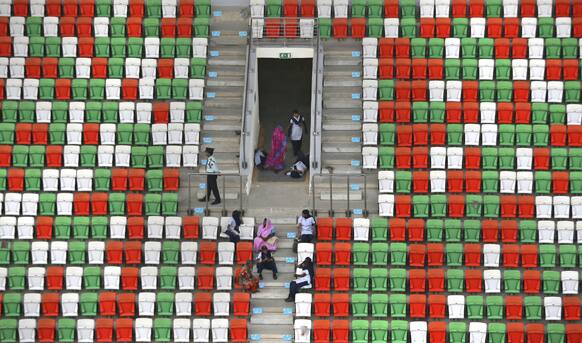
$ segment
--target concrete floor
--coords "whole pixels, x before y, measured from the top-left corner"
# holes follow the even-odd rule
[[[260,130],[259,146],[268,153],[271,149],[271,137],[276,126],[281,125],[285,133],[289,124],[290,116],[293,109],[297,109],[305,118],[307,127],[309,130],[311,106],[312,59],[259,59],[259,92]],[[275,173],[269,170],[258,172],[257,181],[298,182],[280,173]],[[286,168],[292,165],[295,161],[291,144],[289,141],[286,156]],[[302,151],[307,154],[309,150],[309,135],[304,133]]]

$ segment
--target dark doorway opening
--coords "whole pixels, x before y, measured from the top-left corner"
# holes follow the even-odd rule
[[[310,139],[309,130],[310,126],[312,79],[312,58],[290,59],[269,59],[263,58],[258,60],[259,102],[260,131],[259,148],[267,152],[271,152],[271,145],[272,135],[276,127],[280,125],[286,135],[290,122],[291,114],[294,109],[298,110],[305,120],[307,131],[303,133],[301,148],[303,154],[308,155],[310,148]],[[298,180],[285,176],[285,172],[275,173],[270,169],[259,173],[259,181],[283,181]],[[289,169],[297,159],[294,155],[291,142],[289,136],[285,158],[285,170]]]

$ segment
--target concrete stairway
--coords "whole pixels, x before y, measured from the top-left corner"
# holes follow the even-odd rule
[[[283,301],[288,295],[288,288],[285,286],[294,279],[296,253],[292,252],[293,239],[287,237],[287,232],[296,232],[295,225],[291,224],[295,222],[295,217],[291,218],[274,218],[272,219],[276,227],[279,239],[279,247],[275,255],[278,271],[278,280],[273,280],[271,271],[264,271],[260,291],[252,295],[251,302],[252,311],[250,329],[250,334],[251,342],[274,342],[291,341],[293,338],[293,314],[295,310],[295,304]],[[257,217],[257,223],[261,221],[260,217]]]
[[[212,34],[209,40],[206,89],[201,136],[201,160],[205,159],[203,152],[207,146],[215,148],[215,153],[219,167],[223,173],[239,173],[239,154],[242,108],[245,77],[246,51],[249,22],[244,8],[234,7],[224,7],[212,9],[219,12],[221,16],[213,16],[210,28]],[[247,35],[240,34],[245,31]]]
[[[361,123],[362,103],[361,99],[362,87],[362,59],[361,54],[362,46],[360,40],[348,39],[343,41],[331,40],[324,42],[323,118],[322,127],[322,173],[328,173],[328,167],[333,168],[333,172],[342,174],[349,173],[361,174],[361,165],[351,163],[357,161],[361,163]]]

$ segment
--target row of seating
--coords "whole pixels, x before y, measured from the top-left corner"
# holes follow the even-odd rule
[[[431,80],[427,82],[416,83],[413,89],[411,81],[396,81],[392,79],[385,80],[363,80],[363,90],[362,99],[369,101],[385,100],[412,101],[481,102],[496,102],[537,103],[541,102],[556,103],[580,103],[580,96],[582,85],[580,81],[493,81],[489,80],[481,81],[468,80],[464,81],[458,80]],[[15,86],[15,92],[9,92],[10,88],[8,81],[21,79],[6,79],[6,98],[20,99],[19,87]],[[190,93],[191,100],[201,100],[192,97],[194,89]],[[186,99],[186,94],[180,99]],[[191,83],[197,79],[190,79]],[[114,94],[116,98],[118,94]]]
[[[15,240],[17,235],[19,240],[67,240],[71,239],[82,240],[95,240],[118,239],[140,240],[144,239],[189,240],[182,243],[182,251],[192,250],[197,251],[197,245],[195,241],[199,236],[199,217],[191,216],[180,217],[174,216],[125,217],[121,216],[76,216],[72,217],[68,216],[49,217],[45,216],[29,217],[24,216],[14,217],[2,216],[0,220],[0,238],[4,240]],[[0,260],[2,264],[7,264],[10,259],[10,242],[6,242],[5,246],[0,247]],[[102,247],[104,243],[95,242],[89,244],[91,249]],[[241,239],[247,240],[252,239],[245,235]]]
[[[194,58],[158,59],[122,58],[84,58],[80,57],[76,59],[72,58],[32,58],[13,57],[0,59],[0,78],[30,78],[34,79],[45,78],[78,78],[82,79],[95,78],[157,78],[164,79],[179,78],[183,79],[192,78],[204,78],[206,69],[206,60],[202,58]]]
[[[0,145],[0,167],[64,167],[72,168],[85,167],[91,168],[96,166],[110,168],[115,167],[152,168],[175,167],[197,167],[199,146],[193,145],[181,146],[177,145],[167,146],[155,146],[103,145],[99,146],[91,145],[51,145],[47,146],[39,145],[35,146],[19,145]]]
[[[546,325],[541,323],[496,323],[474,322],[467,323],[463,322],[436,322],[393,320],[389,321],[379,320],[374,320],[370,322],[366,320],[332,320],[322,319],[314,320],[312,325],[310,320],[296,319],[294,323],[296,342],[301,343],[321,343],[330,342],[331,337],[335,343],[351,341],[359,343],[368,342],[370,338],[375,342],[384,342],[405,343],[411,340],[418,343],[437,342],[465,342],[468,336],[471,343],[501,343],[507,340],[521,342],[527,337],[527,342],[542,342],[557,343],[566,341],[571,342],[579,341],[582,334],[582,327],[578,324],[566,324],[550,323]],[[313,334],[313,341],[310,339]]]
[[[191,342],[213,342],[248,342],[248,327],[246,319],[228,319],[220,318],[208,319],[198,318],[191,321],[187,319],[149,318],[119,318],[114,320],[109,318],[87,319],[76,319],[60,318],[57,323],[54,319],[41,319],[37,321],[33,319],[0,319],[0,339],[4,342],[19,342],[23,343],[44,342],[90,342]]]
[[[128,123],[145,124],[156,123],[197,123],[201,121],[202,115],[202,105],[201,101],[182,102],[178,101],[164,102],[108,102],[90,101],[86,102],[78,101],[71,102],[57,101],[18,101],[6,100],[1,103],[2,123],[17,123],[21,124],[32,123],[45,124],[33,126],[33,141],[35,132],[48,131],[48,123]]]
[[[475,243],[479,242],[490,243],[500,242],[505,243],[550,243],[569,244],[580,243],[582,239],[582,222],[561,220],[556,221],[548,220],[535,221],[531,220],[466,219],[462,220],[449,218],[445,219],[399,218],[384,218],[378,217],[372,219],[370,226],[351,229],[350,226],[336,226],[334,230],[329,226],[318,225],[316,237],[318,242],[330,241],[334,239],[338,241],[391,242],[458,242]],[[304,249],[309,252],[313,250],[307,244]],[[354,251],[359,250],[354,245]]]
[[[103,289],[112,290],[152,290],[156,291],[160,289],[201,290],[230,290],[241,287],[233,279],[234,274],[233,267],[225,266],[216,267],[212,266],[200,266],[196,267],[168,265],[159,266],[127,267],[111,266],[85,266],[48,267],[46,271],[46,278],[44,268],[33,268],[17,267],[1,268],[0,289],[5,290],[22,290],[34,288],[39,289],[60,290],[89,290],[98,291]],[[10,299],[4,293],[4,303]],[[14,296],[20,298],[19,293]]]
[[[394,57],[399,58],[429,58],[434,62],[438,61],[431,59],[447,58],[454,58],[473,59],[478,57],[482,59],[490,59],[494,58],[505,59],[511,58],[518,59],[557,59],[561,58],[570,59],[577,59],[580,44],[577,38],[515,38],[511,39],[503,38],[460,38],[456,37],[436,38],[379,38],[366,37],[362,40],[364,58],[372,58],[389,59]]]
[[[580,127],[576,120],[582,117],[582,112],[568,112],[568,118],[573,121],[567,125],[523,124],[477,124],[473,123],[465,124],[415,124],[411,125],[407,124],[363,124],[363,145],[378,145],[378,135],[381,145],[395,145],[402,147],[429,145],[444,145],[453,146],[457,145],[470,146],[564,146],[578,146]],[[487,121],[486,116],[481,116],[481,119]],[[80,124],[68,124],[72,125],[82,125]],[[88,125],[98,125],[96,124],[84,124]],[[105,125],[115,125],[113,124],[101,124]]]
[[[395,242],[389,244],[378,242],[370,244],[366,243],[351,243],[336,242],[332,248],[332,243],[320,242],[315,245],[315,260],[318,265],[375,265],[411,266],[420,267],[428,266],[433,267],[445,265],[449,266],[488,267],[499,267],[501,263],[506,268],[515,268],[520,266],[528,268],[555,268],[558,263],[561,267],[568,268],[575,267],[582,254],[578,252],[577,246],[573,244],[560,244],[558,250],[554,244],[506,244],[502,246],[498,244],[488,244],[482,245],[478,243],[447,243],[411,244]],[[29,244],[21,248],[25,252]],[[300,252],[300,256],[308,253]],[[45,251],[49,249],[47,244]]]
[[[236,292],[232,294],[223,292],[199,292],[195,293],[183,292],[174,293],[168,292],[155,293],[151,292],[127,293],[120,293],[108,291],[97,292],[70,293],[24,293],[23,295],[16,293],[5,294],[11,299],[6,300],[3,316],[8,317],[18,316],[17,307],[23,307],[24,317],[71,317],[84,316],[88,317],[105,316],[131,317],[138,316],[194,316],[198,317],[211,316],[230,316],[232,306],[232,315],[237,316],[248,316],[250,304],[250,294],[241,292]]]
[[[204,79],[157,79],[153,78],[131,79],[53,79],[41,79],[0,79],[0,98],[12,100],[55,100],[85,100],[89,99],[94,100],[172,100],[202,100],[204,96]]]
[[[438,197],[418,196],[413,197],[406,195],[379,194],[378,199],[381,216],[393,216],[406,218],[411,217],[419,217],[424,218],[432,216],[458,218],[468,217],[509,218],[565,219],[572,218],[582,218],[582,197],[571,196],[504,196],[468,194],[464,195],[451,195]]]
[[[525,171],[500,171],[456,171],[452,170],[447,172],[441,170],[419,171],[383,171],[379,172],[380,188],[381,192],[411,193],[442,193],[446,192],[455,193],[506,193],[534,194],[565,194],[569,193],[576,194],[582,193],[582,184],[578,184],[578,180],[582,181],[582,173],[576,172],[554,171],[556,172],[542,171],[531,172]]]
[[[578,104],[518,103],[504,103],[486,102],[482,103],[472,102],[436,102],[416,101],[412,102],[402,101],[395,102],[391,101],[382,101],[378,102],[363,101],[363,123],[390,123],[395,122],[400,124],[419,123],[428,123],[435,124],[439,123],[456,124],[460,123],[503,124],[561,124],[576,125],[580,124],[578,113]],[[441,130],[442,126],[437,125],[428,127],[432,130]],[[7,121],[13,121],[17,114],[11,114]]]
[[[315,295],[313,306],[315,317],[327,317],[332,316],[336,318],[347,317],[383,317],[421,319],[425,318],[438,319],[442,318],[451,319],[484,319],[484,312],[488,320],[499,320],[503,319],[514,320],[541,320],[541,297],[529,296],[524,297],[518,296],[470,296],[466,297],[461,295],[433,295],[427,296],[423,294],[413,294],[409,296],[402,294],[372,294],[370,298],[369,294],[355,293],[351,295],[344,293],[336,293],[331,296],[322,293]],[[544,320],[564,320],[571,321],[580,320],[580,299],[576,297],[545,297],[543,301],[545,313]],[[305,302],[303,308],[312,304]],[[562,319],[562,309],[565,313]]]
[[[392,292],[401,292],[422,293],[426,292],[435,293],[445,292],[452,293],[501,293],[502,289],[517,293],[536,294],[542,292],[546,294],[577,294],[580,280],[574,277],[578,274],[573,271],[567,271],[562,273],[555,271],[548,271],[526,270],[521,277],[520,272],[514,270],[515,274],[509,274],[511,270],[505,270],[502,277],[501,270],[490,270],[483,272],[479,270],[449,269],[429,269],[427,273],[426,269],[412,269],[407,272],[405,269],[390,269],[390,273],[384,268],[372,269],[368,278],[368,270],[360,270],[360,276],[354,271],[353,283],[350,268],[322,268],[316,269],[315,288],[317,292],[333,292],[349,291],[356,287],[366,290],[370,286],[373,291],[384,292],[388,290]]]
[[[90,264],[126,265],[145,264],[169,264],[192,265],[198,264],[207,265],[224,265],[243,264],[252,258],[253,247],[251,242],[240,242],[236,244],[231,242],[199,242],[186,241],[180,242],[172,240],[142,242],[137,240],[124,242],[118,240],[98,241],[86,241],[82,240],[60,241],[55,240],[50,242],[42,241],[16,241],[9,246],[11,259],[1,260],[1,264],[17,265],[40,264],[65,264],[69,265]]]
[[[123,168],[101,169],[43,169],[28,169],[15,168],[7,170],[0,170],[0,189],[12,191],[51,191],[117,191],[143,191],[147,188],[148,192],[179,191],[179,169],[168,168],[147,170],[135,168],[127,169]]]
[[[433,58],[427,60],[423,58],[415,59],[398,59],[394,62],[392,58],[380,59],[371,59],[365,58],[364,62],[364,79],[410,79],[412,74],[412,79],[423,80],[430,76],[431,79],[442,79],[444,69],[444,80],[495,80],[499,81],[518,80],[531,80],[570,81],[579,79],[579,67],[580,61],[576,59],[535,59],[529,60],[529,77],[528,73],[528,59],[445,59],[444,62]],[[423,85],[419,81],[414,85]]]
[[[122,17],[86,17],[64,16],[59,18],[54,16],[40,17],[31,17],[11,16],[8,21],[0,22],[0,37],[10,36],[15,37],[93,37],[164,37],[173,38],[177,37],[190,38],[194,35],[198,37],[208,37],[209,17],[181,17],[177,19],[173,17],[158,18],[150,17],[145,18],[134,16],[128,18]]]
[[[145,1],[139,0],[99,0],[90,2],[86,2],[74,0],[25,0],[23,1],[3,1],[0,5],[0,16],[5,17],[15,16],[34,17],[56,16],[91,17],[95,16],[100,17],[153,17],[157,18],[161,17],[165,18],[182,17],[209,17],[210,13],[211,1],[207,0],[149,0]]]
[[[579,169],[578,149],[574,148],[510,148],[506,147],[500,148],[493,147],[477,148],[454,147],[432,147],[429,154],[429,147],[401,147],[397,148],[389,147],[367,147],[363,148],[364,156],[368,150],[375,166],[376,159],[380,159],[380,168],[385,169],[407,169],[413,168],[452,169],[476,169],[529,170],[533,169],[540,170],[547,170],[551,168],[555,170],[566,170],[569,165],[573,169]],[[431,157],[429,165],[429,156]]]
[[[22,57],[73,58],[77,57],[84,58],[105,58],[109,57],[120,58],[161,58],[173,58],[206,57],[207,38],[162,38],[152,37],[140,38],[136,37],[124,38],[118,38],[98,37],[94,39],[89,37],[77,39],[77,37],[46,37],[13,37],[0,37],[0,57]]]
[[[111,215],[124,216],[139,216],[143,215],[150,216],[162,215],[167,216],[176,216],[178,209],[178,194],[173,192],[153,193],[144,193],[98,192],[52,193],[44,192],[42,193],[1,193],[0,201],[4,207],[4,214],[11,216],[43,216],[62,215],[69,216],[74,215],[87,216],[91,214],[96,216]]]
[[[363,0],[349,2],[345,0],[334,0],[332,5],[332,0],[318,0],[315,7],[315,1],[304,0],[300,1],[294,0],[252,0],[251,5],[251,16],[256,17],[298,17],[314,17],[316,8],[318,18],[332,18],[332,8],[334,18],[358,17],[379,18],[384,16],[388,18],[411,17],[432,18],[430,17],[445,18],[451,16],[457,18],[469,16],[474,17],[486,17],[490,18],[501,17],[509,18],[520,17],[566,17],[571,15],[571,10],[574,17],[579,16],[582,12],[581,6],[574,2],[572,10],[569,0],[559,0],[554,3],[550,1],[519,1],[515,0],[493,1],[474,0],[468,5],[467,1],[455,0],[425,0],[418,4],[414,1],[399,0],[401,1]]]
[[[136,124],[126,123],[115,124],[109,123],[98,124],[94,123],[71,123],[65,124],[53,123],[48,126],[43,126],[48,130],[33,133],[40,139],[39,144],[98,145],[196,145],[199,143],[200,124],[194,123],[145,124],[141,123]],[[0,144],[32,144],[33,128],[32,124],[22,123],[0,123]],[[62,140],[66,134],[66,142]],[[45,137],[39,137],[43,132]]]

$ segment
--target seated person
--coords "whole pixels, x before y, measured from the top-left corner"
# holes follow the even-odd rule
[[[311,258],[307,257],[298,267],[297,274],[298,278],[290,283],[289,294],[285,301],[287,302],[291,302],[295,301],[295,297],[301,288],[312,285],[313,283],[314,272],[313,265]]]
[[[300,155],[296,161],[291,167],[289,171],[285,174],[293,178],[302,178],[308,168],[309,160],[309,155],[306,156],[300,153]]]

